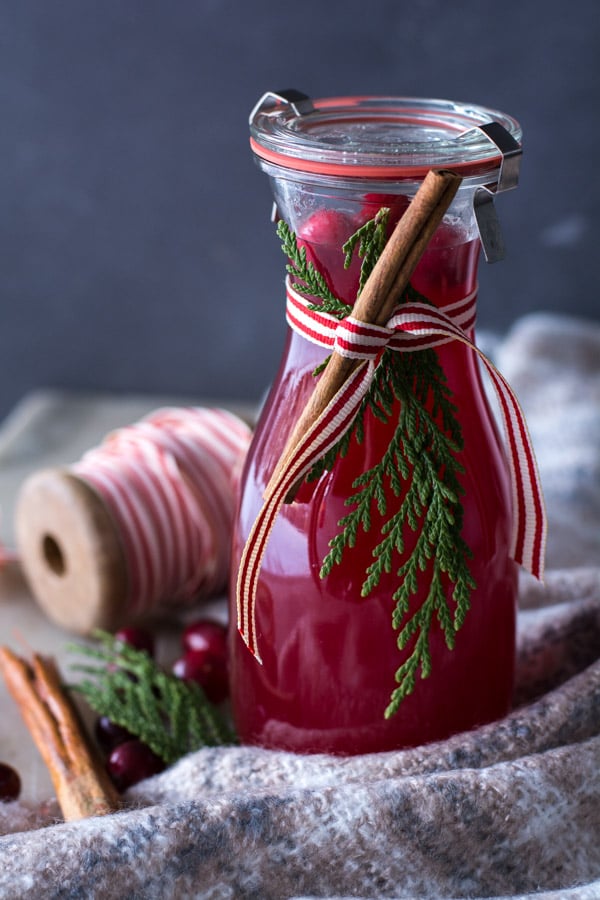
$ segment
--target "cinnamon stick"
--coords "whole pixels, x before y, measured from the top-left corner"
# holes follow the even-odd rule
[[[88,742],[76,708],[62,687],[55,660],[34,654],[30,665],[6,647],[0,647],[0,667],[9,691],[19,707],[26,725],[50,773],[60,807],[66,821],[113,812],[120,807],[120,797],[104,768],[99,757]]]
[[[462,180],[456,173],[445,170],[431,170],[424,179],[410,205],[399,221],[354,305],[351,315],[367,324],[385,325],[408,283],[428,243],[452,201]],[[300,439],[319,417],[361,361],[344,357],[334,351],[295,426],[265,491],[265,497],[269,494]],[[295,487],[288,495],[286,502],[292,501],[296,491]]]

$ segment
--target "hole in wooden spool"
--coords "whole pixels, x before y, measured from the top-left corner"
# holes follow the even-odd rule
[[[66,570],[66,561],[60,546],[52,535],[48,534],[44,536],[42,544],[44,558],[51,570],[58,575],[63,575]]]

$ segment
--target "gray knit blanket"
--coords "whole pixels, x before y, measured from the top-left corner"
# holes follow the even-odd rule
[[[544,586],[523,576],[520,597],[517,683],[512,713],[500,721],[442,742],[410,750],[350,758],[296,755],[250,748],[207,749],[191,754],[169,770],[130,789],[123,812],[77,823],[61,823],[53,800],[33,810],[17,802],[0,806],[0,898],[255,898],[259,900],[318,897],[401,898],[600,898],[600,325],[540,313],[520,320],[505,339],[487,344],[524,405],[538,457],[549,515],[548,571]]]

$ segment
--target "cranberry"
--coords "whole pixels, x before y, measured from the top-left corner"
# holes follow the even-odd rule
[[[173,674],[182,679],[195,682],[201,686],[209,701],[216,704],[223,702],[229,696],[229,683],[226,659],[224,655],[214,655],[208,652],[198,651],[199,652],[190,651],[173,664]]]
[[[343,259],[342,246],[360,225],[358,219],[338,210],[317,209],[302,226],[298,236],[298,243],[305,248],[307,260],[313,264],[325,279],[330,289],[341,300],[352,305],[356,297],[356,288],[360,264],[358,257],[354,258],[348,271],[341,264]]]
[[[340,249],[350,236],[356,231],[358,224],[352,216],[338,210],[323,208],[315,211],[302,225],[299,235],[300,241],[316,245],[323,244],[332,245]]]
[[[21,781],[18,773],[12,767],[5,763],[0,762],[0,802],[6,802],[15,800],[19,797],[21,789]]]
[[[410,202],[410,198],[404,195],[367,193],[364,198],[361,214],[361,221],[366,221],[374,217],[381,207],[386,207],[390,209],[390,217],[389,228],[390,232],[409,206]]]
[[[207,619],[199,619],[187,625],[182,636],[182,645],[185,653],[194,652],[203,652],[218,656],[227,657],[227,628],[218,622]]]
[[[110,753],[114,748],[128,740],[132,739],[131,733],[123,727],[115,723],[106,716],[100,716],[95,723],[95,734],[98,744],[105,753]]]
[[[165,764],[147,745],[138,739],[131,739],[115,747],[109,757],[106,766],[108,772],[117,789],[121,792],[146,778],[159,773],[164,770]]]
[[[138,650],[145,651],[152,657],[154,656],[154,637],[145,629],[133,626],[120,628],[115,634],[115,638],[120,641]]]

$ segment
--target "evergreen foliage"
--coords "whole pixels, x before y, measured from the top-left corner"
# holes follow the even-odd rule
[[[476,587],[467,562],[473,556],[462,536],[463,513],[459,475],[463,470],[458,457],[463,448],[461,429],[442,366],[434,349],[401,352],[385,349],[377,366],[370,388],[349,431],[315,465],[307,477],[310,481],[333,469],[338,458],[345,457],[352,441],[363,442],[366,417],[370,415],[386,423],[391,419],[397,424],[381,461],[353,481],[354,492],[345,501],[350,510],[338,523],[340,530],[330,541],[330,550],[322,562],[321,577],[326,577],[352,547],[371,529],[374,508],[384,520],[373,552],[373,560],[364,574],[360,595],[365,598],[378,586],[384,573],[395,572],[398,585],[392,596],[394,603],[392,621],[400,651],[410,651],[394,676],[397,683],[384,716],[389,717],[397,712],[403,700],[414,691],[417,677],[426,678],[431,672],[430,634],[436,620],[450,649],[469,609],[471,591]],[[348,268],[355,252],[361,257],[360,292],[385,246],[389,209],[383,208],[343,245],[344,265]],[[289,228],[280,222],[280,235],[285,235],[283,248],[293,261],[287,271],[298,277],[300,291],[310,281],[310,296],[323,302],[314,308],[325,309],[341,319],[348,314],[348,306],[333,298],[327,286],[319,293],[321,283]],[[400,302],[430,302],[409,284]],[[406,524],[416,536],[413,547],[406,553]],[[414,599],[425,592],[425,598],[416,608]],[[392,497],[401,499],[393,504],[395,511],[389,512]],[[322,371],[326,362],[314,374]]]
[[[81,694],[95,711],[125,729],[145,743],[169,766],[185,754],[204,746],[215,746],[235,743],[234,734],[218,710],[207,699],[199,684],[185,681],[162,670],[145,651],[138,650],[102,631],[96,631],[100,646],[77,645],[71,648],[89,658],[97,661],[97,665],[73,664],[72,669],[90,676],[77,684],[69,685],[70,689]]]

